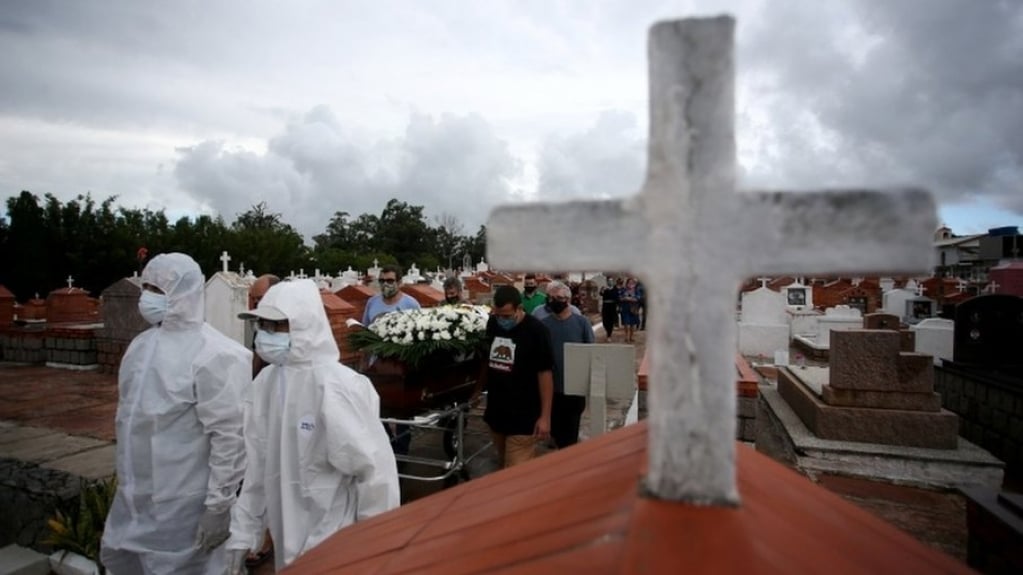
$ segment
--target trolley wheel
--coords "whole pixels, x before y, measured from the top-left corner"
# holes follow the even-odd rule
[[[468,469],[463,468],[457,472],[450,475],[444,479],[444,488],[454,487],[461,482],[468,482],[471,478]]]
[[[455,417],[445,418],[443,424],[444,430],[442,440],[442,444],[445,454],[449,459],[453,459],[457,456],[458,450],[459,439],[457,431],[457,420]]]

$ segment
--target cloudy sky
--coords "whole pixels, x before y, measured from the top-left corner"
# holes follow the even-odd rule
[[[941,216],[958,234],[1023,223],[1023,3],[1019,0],[758,0],[404,1],[92,1],[0,0],[0,198],[26,190],[67,200],[88,191],[100,199],[115,194],[123,205],[166,209],[171,216],[218,212],[227,220],[262,200],[308,237],[322,231],[333,212],[378,213],[390,197],[426,207],[427,216],[454,215],[472,233],[497,202],[631,195],[642,182],[647,128],[646,31],[655,20],[727,12],[737,16],[737,129],[742,186],[762,188],[918,184],[930,188],[941,202]]]

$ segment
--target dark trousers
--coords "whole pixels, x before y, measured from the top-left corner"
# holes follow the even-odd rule
[[[582,396],[567,395],[555,392],[553,396],[551,420],[551,436],[558,448],[565,448],[578,442],[581,415],[586,408],[586,398]]]

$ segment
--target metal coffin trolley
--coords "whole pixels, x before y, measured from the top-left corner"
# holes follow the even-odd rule
[[[415,369],[397,359],[377,358],[361,372],[371,380],[380,398],[382,421],[386,424],[397,424],[400,434],[408,434],[409,438],[424,431],[440,432],[445,459],[416,456],[405,453],[395,453],[398,462],[438,469],[437,474],[421,475],[405,473],[401,464],[399,476],[407,479],[431,482],[441,481],[450,486],[469,477],[467,465],[490,446],[490,441],[482,441],[480,446],[468,454],[466,441],[471,398],[479,373],[481,361],[478,355],[457,362],[448,354],[438,354],[421,362]]]

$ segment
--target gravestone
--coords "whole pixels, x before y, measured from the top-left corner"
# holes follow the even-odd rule
[[[763,355],[772,358],[777,351],[787,351],[789,346],[789,327],[787,320],[785,297],[780,293],[765,287],[754,290],[741,295],[742,303],[741,319],[738,326],[739,334],[739,350],[741,354],[752,356]]]
[[[779,371],[778,392],[815,436],[823,439],[939,449],[956,449],[958,442],[958,416],[941,408],[941,396],[934,391],[933,365],[931,356],[900,351],[900,337],[896,331],[855,329],[835,332],[832,336],[829,370],[818,369],[806,372],[783,368]]]
[[[151,325],[140,315],[138,304],[142,289],[141,277],[133,276],[116,281],[101,292],[103,326],[97,330],[96,336],[97,361],[100,366],[100,370],[106,373],[117,373],[124,351],[133,339]]]
[[[205,283],[204,306],[206,322],[226,336],[242,345],[247,347],[251,340],[251,328],[246,321],[238,319],[238,314],[248,311],[250,282],[235,272],[218,271]]]
[[[100,302],[94,298],[89,297],[88,292],[81,288],[69,287],[55,289],[50,292],[46,299],[46,319],[48,326],[57,323],[100,323]]]
[[[954,348],[953,353],[955,364],[1023,377],[1023,299],[1018,296],[995,294],[975,297],[957,306],[954,324]]]
[[[936,365],[940,365],[943,359],[953,360],[954,340],[954,320],[929,317],[910,327],[914,334],[914,351],[932,356]]]
[[[808,286],[804,285],[801,281],[797,280],[795,283],[785,286],[782,290],[787,306],[796,310],[813,308],[813,290]]]
[[[564,385],[566,394],[587,397],[587,406],[590,416],[590,437],[596,437],[606,432],[606,416],[607,400],[626,400],[634,397],[637,390],[637,381],[635,367],[635,347],[630,345],[566,343],[564,347],[565,359],[565,372]]]
[[[894,289],[895,285],[895,281],[891,278],[884,277],[879,280],[879,286],[883,293]]]
[[[415,263],[413,263],[410,267],[406,275],[401,278],[401,283],[406,284],[415,284],[419,282],[424,279],[420,272]]]
[[[915,324],[922,320],[936,316],[936,304],[933,299],[921,296],[914,296],[905,301],[905,308],[903,317],[905,322],[910,325]]]
[[[373,261],[373,265],[367,271],[367,275],[375,282],[379,276],[380,270],[379,263],[376,257]]]
[[[900,319],[897,315],[882,313],[872,313],[863,316],[863,328],[875,330],[880,329],[885,329],[898,331],[902,325]]]
[[[824,315],[816,317],[817,323],[814,333],[804,335],[799,335],[793,338],[794,343],[810,357],[820,360],[828,359],[831,338],[834,332],[839,331],[862,328],[863,320],[859,310],[845,305],[840,305],[825,310]]]
[[[0,328],[8,327],[14,323],[14,310],[16,303],[15,295],[0,283]]]
[[[906,321],[906,302],[916,297],[916,293],[906,289],[896,288],[883,293],[882,297],[883,303],[881,311],[888,314],[897,315],[902,321]]]
[[[865,191],[792,193],[776,192],[736,193],[733,55],[734,20],[728,17],[657,23],[649,35],[651,106],[648,171],[642,191],[632,198],[605,200],[585,200],[497,207],[487,223],[487,250],[492,263],[502,269],[553,272],[561,270],[623,269],[645,278],[652,315],[647,326],[650,349],[649,446],[645,489],[656,498],[731,505],[738,501],[735,478],[735,295],[744,277],[785,273],[856,273],[866,270],[888,273],[927,268],[933,253],[931,238],[936,222],[933,200],[923,190],[892,194]],[[662,258],[668,246],[674,259],[668,266]],[[524,237],[545,237],[552,241],[522,242]]]

